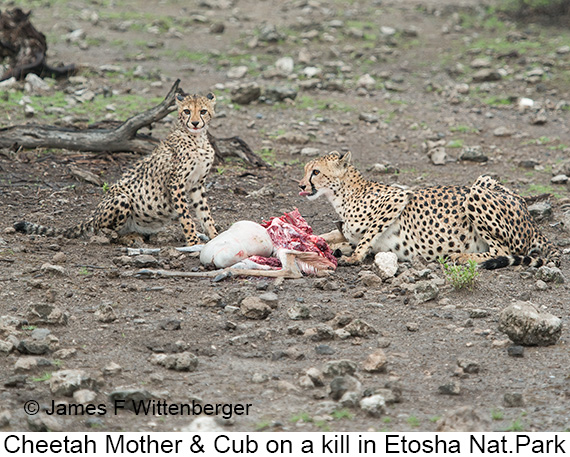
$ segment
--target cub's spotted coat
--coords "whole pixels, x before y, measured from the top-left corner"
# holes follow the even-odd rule
[[[451,186],[440,186],[414,190],[406,190],[366,180],[349,162],[351,153],[344,155],[334,152],[306,164],[304,177],[300,182],[301,194],[312,200],[322,195],[327,197],[342,220],[342,235],[355,249],[351,257],[343,257],[343,261],[350,264],[359,263],[370,253],[389,251],[395,252],[400,260],[410,260],[416,255],[421,255],[429,261],[442,257],[449,257],[453,260],[462,263],[472,259],[484,268],[491,269],[520,264],[542,266],[545,257],[559,263],[560,252],[539,232],[522,198],[487,176],[480,176],[471,187]]]
[[[214,160],[214,150],[207,137],[207,127],[214,115],[215,97],[212,93],[205,96],[178,94],[176,98],[178,109],[178,119],[177,124],[170,134],[157,147],[150,155],[140,160],[133,169],[125,173],[118,182],[111,186],[91,217],[78,225],[67,229],[52,228],[27,222],[19,222],[15,224],[15,229],[20,232],[50,236],[62,235],[69,238],[75,238],[87,233],[96,233],[103,229],[112,229],[120,235],[131,233],[147,235],[157,232],[172,220],[179,220],[183,228],[187,245],[192,245],[199,242],[194,222],[191,216],[192,208],[202,228],[211,239],[217,234],[204,193],[203,184]]]

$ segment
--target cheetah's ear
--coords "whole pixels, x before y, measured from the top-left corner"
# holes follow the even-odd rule
[[[350,163],[351,161],[351,152],[349,151],[344,154],[341,154],[339,158],[339,162],[344,165],[346,165]]]
[[[215,106],[216,100],[216,98],[214,94],[212,93],[208,93],[206,96],[207,99],[210,100],[211,104],[214,106]]]
[[[185,98],[185,94],[180,92],[178,93],[177,93],[176,97],[176,101],[178,102],[182,102]]]

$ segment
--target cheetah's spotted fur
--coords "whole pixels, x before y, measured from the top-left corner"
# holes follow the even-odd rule
[[[214,150],[207,137],[207,127],[214,114],[215,96],[211,93],[205,96],[177,94],[176,99],[178,110],[178,118],[177,125],[149,156],[142,159],[116,183],[112,185],[89,219],[73,227],[66,229],[53,228],[27,222],[17,222],[14,227],[20,232],[50,236],[62,235],[69,238],[75,238],[87,233],[98,232],[103,229],[111,229],[122,235],[129,233],[137,233],[145,235],[156,233],[170,221],[178,219],[182,224],[187,245],[192,245],[199,242],[191,212],[192,207],[202,228],[211,239],[217,234],[204,193],[203,184],[214,160]]]
[[[355,249],[352,255],[342,259],[348,264],[360,263],[368,254],[383,251],[392,251],[402,260],[409,260],[419,254],[429,261],[445,256],[462,263],[472,259],[483,268],[491,269],[519,264],[541,266],[546,258],[559,263],[560,252],[540,233],[528,211],[523,199],[488,176],[480,176],[471,187],[451,186],[441,186],[412,190],[406,190],[366,180],[350,163],[350,153],[343,156],[336,151],[306,164],[304,177],[300,182],[301,194],[313,200],[323,194],[328,198],[343,222],[342,235]]]

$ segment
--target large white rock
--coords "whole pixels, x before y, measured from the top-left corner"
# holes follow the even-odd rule
[[[380,252],[375,255],[374,264],[378,272],[378,274],[383,280],[389,278],[394,277],[397,271],[398,267],[398,259],[396,254],[392,252]]]
[[[205,265],[214,265],[218,268],[225,268],[233,265],[251,256],[256,255],[268,257],[271,256],[274,247],[271,239],[266,229],[259,224],[251,221],[240,221],[235,223],[226,231],[220,234],[215,238],[206,244],[201,252],[200,259],[201,263]]]

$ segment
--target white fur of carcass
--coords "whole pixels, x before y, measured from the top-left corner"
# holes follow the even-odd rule
[[[238,221],[231,226],[228,230],[220,234],[206,244],[201,252],[200,260],[203,265],[214,265],[218,268],[224,268],[229,267],[251,256],[257,255],[267,257],[272,255],[274,247],[271,239],[266,229],[259,224],[251,221]]]

